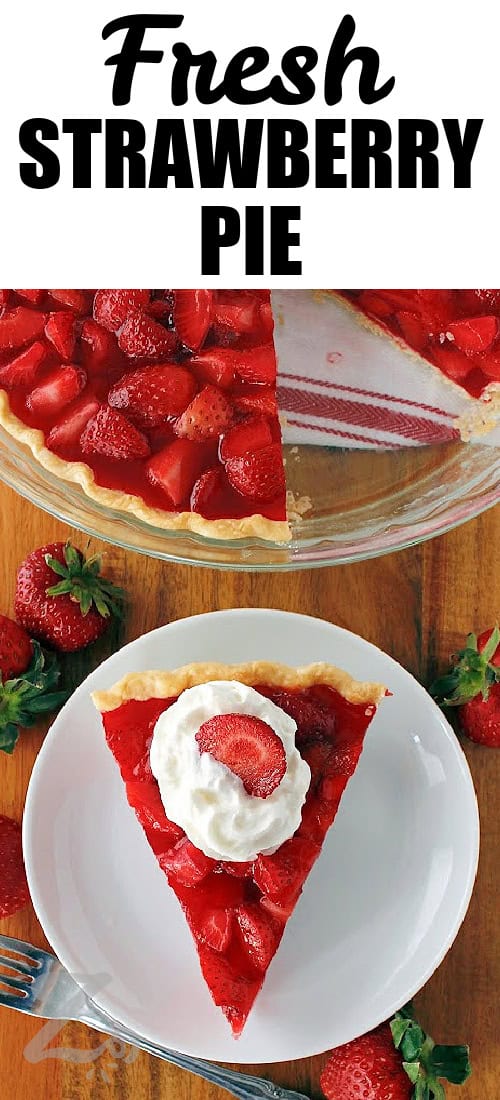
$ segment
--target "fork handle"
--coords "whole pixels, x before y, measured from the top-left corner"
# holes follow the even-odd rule
[[[125,1028],[117,1022],[108,1020],[104,1015],[101,1021],[90,1018],[80,1017],[93,1027],[112,1035],[182,1069],[186,1070],[225,1090],[239,1100],[310,1100],[304,1094],[283,1088],[261,1077],[245,1074],[202,1059],[198,1059],[163,1048],[152,1043]],[[94,1014],[95,1005],[91,1005]]]

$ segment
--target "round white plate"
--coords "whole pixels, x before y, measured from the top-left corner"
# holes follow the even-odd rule
[[[24,850],[31,896],[45,933],[62,962],[104,1010],[149,1040],[189,1054],[217,1060],[266,1063],[309,1056],[345,1042],[375,1026],[410,999],[432,974],[453,942],[467,909],[477,867],[479,831],[476,798],[466,761],[454,733],[422,687],[390,657],[357,636],[324,621],[278,611],[245,609],[218,612],[175,622],[138,639],[104,662],[71,697],[51,728],[37,760],[29,788],[24,819]],[[394,695],[383,701],[369,730],[360,765],[344,796],[338,816],[308,881],[241,1038],[235,1041],[221,1012],[215,1008],[202,979],[193,942],[180,909],[128,804],[116,765],[105,743],[100,720],[90,699],[90,690],[106,688],[130,671],[175,667],[192,661],[215,660],[239,662],[259,658],[297,665],[323,660],[342,666],[357,678],[384,682]]]

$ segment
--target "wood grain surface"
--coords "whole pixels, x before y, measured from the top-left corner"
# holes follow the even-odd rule
[[[427,685],[470,629],[483,629],[500,615],[500,571],[497,565],[497,541],[500,537],[500,512],[498,508],[443,537],[385,558],[344,567],[291,574],[240,574],[169,565],[92,541],[92,549],[104,549],[107,567],[130,594],[130,607],[121,636],[108,637],[82,658],[79,671],[82,675],[106,656],[111,647],[175,618],[215,609],[243,606],[275,607],[316,615],[357,632],[387,651]],[[452,950],[416,1002],[421,1017],[438,1042],[463,1041],[471,1043],[474,1074],[461,1090],[449,1087],[448,1095],[469,1100],[497,1100],[500,1091],[498,1083],[498,991],[500,987],[500,936],[498,870],[500,859],[500,816],[498,808],[500,752],[465,744],[477,791],[482,821],[482,847],[478,879],[470,910]],[[28,1043],[40,1033],[40,1022],[0,1008],[0,1100],[222,1100],[228,1094],[140,1052],[117,1045],[80,1025],[68,1024],[52,1035],[45,1033],[30,1049]],[[37,545],[68,537],[68,529],[0,485],[1,572],[0,612],[11,613],[17,564]],[[0,754],[0,812],[21,818],[28,779],[45,730],[24,732],[12,758]],[[279,1083],[318,1098],[322,1058],[255,1068]],[[44,947],[45,939],[31,907],[3,922],[1,930]],[[85,544],[85,536],[73,531],[77,546]]]

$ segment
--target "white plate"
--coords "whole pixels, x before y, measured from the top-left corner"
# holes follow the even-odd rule
[[[96,973],[109,976],[94,997],[104,1010],[150,1040],[190,1054],[218,1060],[265,1063],[311,1056],[371,1029],[410,999],[433,973],[454,940],[467,909],[476,873],[479,832],[476,799],[467,763],[455,735],[426,692],[394,660],[360,638],[324,621],[278,611],[245,609],[218,612],[175,622],[138,639],[107,660],[73,695],[52,726],[33,770],[24,817],[24,850],[30,890],[39,919],[58,957],[83,986],[94,991]],[[106,688],[128,672],[214,659],[234,663],[257,658],[279,660],[294,666],[320,660],[340,665],[358,678],[384,682],[394,694],[383,701],[369,731],[362,760],[344,798],[335,825],[310,876],[241,1038],[235,1042],[221,1013],[212,1004],[183,915],[127,803],[118,770],[104,740],[100,720],[89,697],[90,690]]]

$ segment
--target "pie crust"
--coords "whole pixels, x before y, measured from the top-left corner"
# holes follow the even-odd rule
[[[327,663],[317,663],[296,669],[283,664],[261,660],[237,665],[228,665],[217,662],[195,663],[170,671],[153,670],[128,674],[108,690],[93,693],[92,698],[97,709],[102,713],[114,710],[126,702],[132,700],[142,701],[153,698],[170,698],[179,696],[184,690],[197,685],[218,680],[235,680],[250,686],[261,684],[288,689],[303,689],[320,684],[333,688],[347,701],[354,704],[377,705],[386,694],[386,688],[381,684],[356,681],[350,674]]]
[[[96,481],[92,469],[84,462],[70,462],[63,460],[46,447],[43,432],[26,426],[11,410],[7,393],[0,388],[0,425],[16,440],[29,448],[37,461],[48,471],[62,480],[80,485],[86,495],[108,509],[131,513],[143,522],[165,530],[187,531],[221,540],[232,540],[253,537],[275,542],[288,542],[292,536],[289,522],[271,520],[260,514],[238,518],[208,519],[194,512],[168,512],[148,506],[140,497],[100,486]]]

